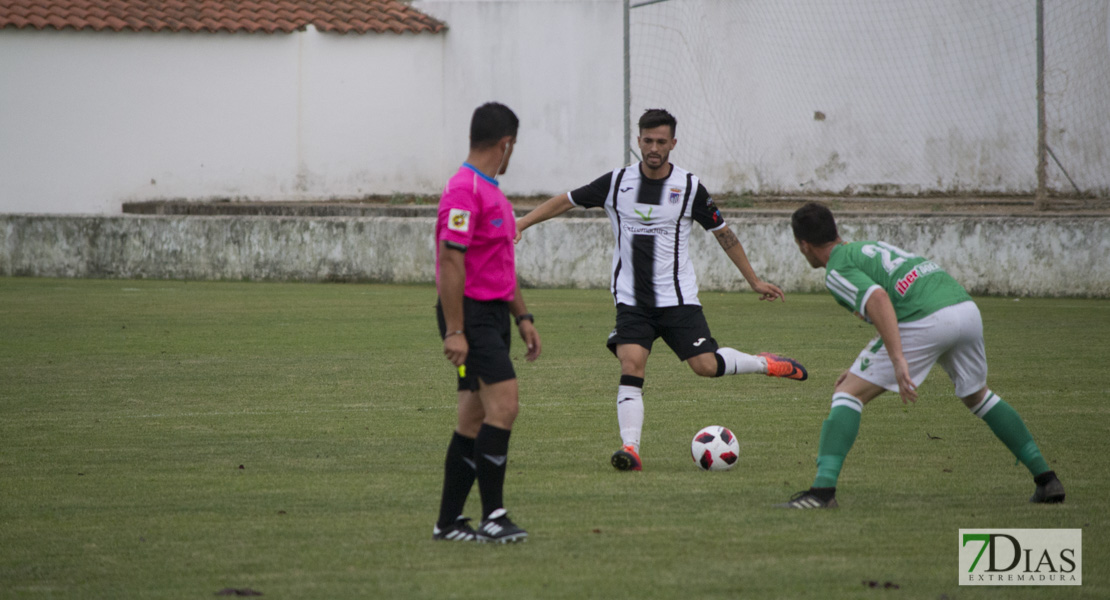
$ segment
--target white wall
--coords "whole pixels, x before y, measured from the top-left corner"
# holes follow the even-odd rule
[[[475,106],[490,99],[505,102],[522,118],[519,145],[502,187],[510,194],[553,194],[584,184],[623,161],[622,0],[416,0],[414,6],[448,23],[445,34],[333,35],[310,30],[289,35],[0,30],[0,213],[120,213],[122,202],[158,199],[308,200],[399,193],[435,194],[466,154],[469,116]],[[680,123],[674,161],[699,173],[712,191],[777,193],[863,191],[1033,192],[1035,102],[1032,92],[1033,5],[1025,0],[947,0],[766,1],[708,0],[657,4],[633,10],[633,50],[651,69],[634,61],[632,117],[659,103],[676,111]],[[1110,193],[1110,0],[1078,3],[1049,3],[1049,142],[1084,190]],[[684,40],[715,47],[697,64],[643,22],[660,10],[668,27],[693,14]],[[966,49],[973,61],[944,53],[957,39],[981,44]],[[1071,191],[1061,171],[1050,163],[1050,182],[1056,190]],[[710,18],[691,7],[713,5],[729,18]],[[713,110],[730,114],[731,121],[713,121]],[[907,48],[895,58],[888,51],[904,42]],[[710,140],[707,149],[694,145],[697,136]],[[661,92],[684,93],[682,101]]]
[[[436,189],[433,174],[442,164],[438,117],[443,86],[437,68],[443,40],[435,36],[340,36],[320,34],[312,29],[292,35],[43,31],[4,31],[0,36],[0,212],[118,213],[124,201],[173,198],[210,198],[291,199],[379,193],[410,189]]]
[[[477,105],[493,99],[509,104],[522,119],[518,148],[504,186],[508,193],[527,194],[569,189],[615,166],[621,155],[621,0],[579,0],[567,2],[424,2],[418,7],[448,22],[446,34],[333,35],[309,30],[288,35],[0,30],[0,213],[120,213],[122,202],[161,199],[309,200],[400,193],[436,194],[467,153],[469,116]]]
[[[509,105],[522,121],[510,168],[500,181],[507,194],[553,194],[579,187],[623,162],[623,20],[621,0],[416,0],[412,6],[448,23],[444,55],[445,125],[443,130],[450,153],[448,168],[452,168],[466,156],[469,119],[474,107],[491,99]]]
[[[662,2],[632,10],[632,112],[657,104],[673,109],[679,120],[677,160],[700,175],[711,190],[744,191],[767,194],[842,193],[914,194],[923,192],[1032,194],[1037,185],[1036,3],[1031,0],[851,0],[843,3],[817,0]],[[1110,197],[1110,0],[1084,0],[1076,2],[1045,2],[1045,77],[1048,143],[1081,190]],[[1073,193],[1065,172],[1049,158],[1048,183],[1051,189]]]

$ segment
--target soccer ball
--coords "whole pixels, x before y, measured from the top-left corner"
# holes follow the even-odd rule
[[[699,430],[692,440],[691,451],[694,463],[703,470],[716,471],[730,469],[737,463],[739,452],[739,444],[734,434],[726,427],[714,425]]]

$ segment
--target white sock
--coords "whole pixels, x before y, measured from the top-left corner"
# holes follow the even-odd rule
[[[757,373],[758,374],[765,374],[767,371],[767,364],[764,358],[747,354],[731,348],[721,347],[715,353],[724,360],[725,368],[724,375],[747,374]]]
[[[623,444],[632,446],[639,452],[641,434],[644,418],[644,407],[642,397],[642,388],[633,386],[621,385],[618,390],[617,408],[619,429]]]
[[[971,412],[981,419],[995,406],[999,403],[1002,399],[988,389],[983,398],[976,406],[971,408]]]

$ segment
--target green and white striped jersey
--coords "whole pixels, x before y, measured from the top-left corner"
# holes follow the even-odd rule
[[[871,294],[879,288],[884,289],[891,299],[898,322],[908,322],[923,318],[942,308],[970,300],[970,296],[960,283],[935,263],[923,257],[914,255],[888,243],[880,241],[859,241],[838,245],[832,250],[826,269],[826,286],[839,304],[870,322],[864,308]]]

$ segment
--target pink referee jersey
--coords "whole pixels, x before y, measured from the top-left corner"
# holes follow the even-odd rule
[[[440,242],[445,240],[449,247],[465,248],[464,262],[466,273],[464,295],[475,300],[513,300],[516,286],[514,237],[516,232],[514,214],[511,205],[498,186],[498,182],[482,173],[468,163],[464,163],[457,173],[449,180],[439,203],[436,227],[436,280],[438,289],[440,278],[439,260]]]

